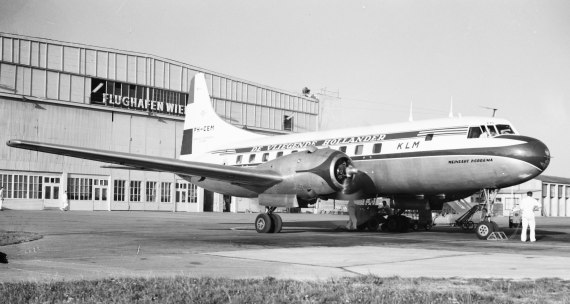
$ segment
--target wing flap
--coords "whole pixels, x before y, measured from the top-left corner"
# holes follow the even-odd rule
[[[127,153],[63,145],[20,140],[9,140],[6,144],[11,147],[67,156],[110,163],[122,166],[154,171],[169,172],[184,176],[195,176],[230,182],[237,184],[252,184],[262,186],[271,186],[281,181],[282,177],[278,174],[272,171],[262,170],[254,168],[245,168],[189,161]]]

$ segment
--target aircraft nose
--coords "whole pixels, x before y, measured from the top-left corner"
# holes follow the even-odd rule
[[[541,141],[537,139],[529,137],[524,136],[520,136],[516,139],[526,141],[526,143],[516,147],[513,151],[512,157],[528,162],[542,171],[544,171],[548,166],[550,162],[550,152],[547,146]]]

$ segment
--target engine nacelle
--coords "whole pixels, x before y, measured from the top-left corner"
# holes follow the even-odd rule
[[[303,151],[286,155],[258,166],[259,169],[266,169],[278,172],[284,177],[283,181],[266,190],[263,194],[294,194],[301,201],[311,201],[320,196],[325,196],[343,190],[343,184],[347,177],[347,168],[349,168],[351,161],[347,155],[339,151],[326,148],[313,151]]]

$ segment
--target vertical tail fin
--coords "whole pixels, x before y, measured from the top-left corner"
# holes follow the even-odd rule
[[[218,116],[213,107],[208,91],[204,74],[199,73],[194,76],[191,82],[190,96],[189,101],[185,109],[185,119],[183,136],[181,150],[181,158],[183,159],[191,154],[194,155],[203,153],[208,151],[229,148],[226,144],[237,141],[263,137],[263,135],[250,132],[236,127],[226,122]]]

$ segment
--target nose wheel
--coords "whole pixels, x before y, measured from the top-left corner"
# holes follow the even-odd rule
[[[255,220],[255,228],[258,233],[279,233],[282,229],[283,222],[281,217],[277,214],[273,213],[276,208],[272,207],[266,209],[266,213],[262,213],[257,216]]]

